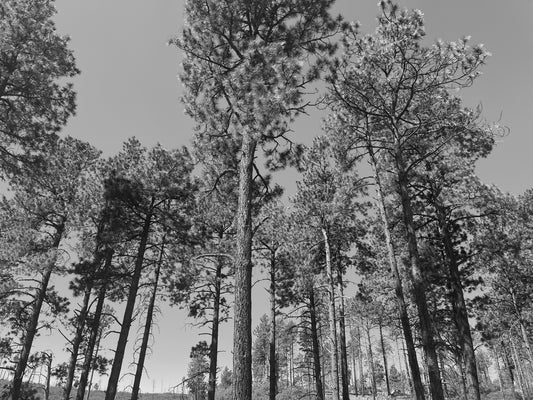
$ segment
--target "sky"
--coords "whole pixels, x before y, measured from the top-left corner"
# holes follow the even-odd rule
[[[81,74],[73,80],[78,96],[77,115],[70,120],[62,133],[88,141],[109,156],[117,152],[128,137],[135,136],[148,147],[159,143],[168,148],[190,144],[194,123],[184,113],[180,98],[182,91],[177,76],[180,69],[181,53],[166,43],[180,32],[183,19],[183,0],[56,0],[56,22],[59,33],[71,36],[70,48],[74,51]],[[483,43],[492,54],[475,85],[462,93],[465,104],[474,107],[482,105],[484,118],[489,122],[498,122],[508,128],[509,134],[501,139],[491,155],[479,163],[478,174],[486,183],[495,184],[505,191],[517,194],[532,186],[530,177],[533,170],[533,158],[530,154],[533,142],[529,119],[533,110],[533,80],[530,75],[533,70],[533,25],[529,22],[533,11],[533,0],[511,0],[504,2],[497,0],[403,0],[399,6],[420,9],[425,13],[427,39],[429,43],[436,39],[453,40],[470,34],[472,43]],[[160,391],[176,384],[185,375],[191,347],[200,340],[209,340],[189,325],[192,321],[185,319],[185,313],[163,306],[155,333],[155,344],[146,365],[148,373],[142,384],[142,391]],[[360,21],[362,31],[371,32],[376,28],[377,0],[338,0],[334,9],[347,19]],[[319,133],[321,114],[315,113],[300,119],[294,126],[296,140],[306,142]],[[232,322],[221,329],[221,366],[231,366]],[[259,286],[255,289],[253,312],[255,325],[266,309],[263,289]],[[293,171],[287,171],[275,176],[293,194],[297,174]],[[57,333],[39,338],[41,343],[61,349],[63,341]],[[111,338],[106,345],[110,348],[116,344]],[[125,365],[132,359],[130,354],[126,356]],[[126,385],[127,377],[120,384]]]

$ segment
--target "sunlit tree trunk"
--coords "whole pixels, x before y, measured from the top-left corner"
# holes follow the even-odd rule
[[[382,322],[380,319],[379,324],[379,328],[380,340],[382,352],[384,367],[385,378],[387,391],[387,395],[391,395],[390,386],[388,372],[388,368],[386,352],[382,328]]]
[[[336,327],[335,287],[335,281],[333,275],[331,259],[329,237],[326,229],[322,227],[322,232],[324,240],[326,260],[326,265],[329,284],[329,301],[328,306],[330,327],[329,325],[330,333],[329,331],[330,349],[331,377],[332,382],[333,400],[340,400],[338,362],[338,351]]]
[[[365,328],[367,337],[368,345],[368,355],[369,361],[368,359],[371,375],[372,389],[372,393],[373,399],[376,399],[377,389],[375,372],[374,361],[372,346],[370,334],[370,328],[367,323]]]
[[[342,273],[339,267],[337,271],[339,291],[339,332],[341,371],[342,395],[342,400],[350,400],[349,395],[348,359],[347,353],[346,334],[345,312],[344,295],[344,291]]]
[[[309,292],[309,303],[310,323],[310,327],[312,339],[313,353],[313,358],[316,392],[317,400],[324,400],[324,392],[321,367],[320,350],[318,335],[317,317],[316,310],[316,301],[315,297],[314,288],[311,288]]]
[[[444,397],[438,364],[438,359],[433,334],[433,328],[427,305],[425,278],[421,266],[411,201],[408,188],[408,182],[407,171],[401,150],[397,147],[395,157],[396,168],[398,182],[397,183],[398,193],[400,197],[404,224],[405,225],[411,270],[412,290],[418,313],[422,343],[425,355],[431,395],[432,400],[444,400]]]
[[[215,400],[218,353],[218,340],[220,320],[220,304],[221,298],[222,276],[222,270],[224,263],[221,258],[218,258],[215,276],[214,294],[213,303],[213,315],[211,331],[211,341],[209,353],[210,362],[208,384],[208,400]]]
[[[424,389],[422,382],[410,323],[403,288],[402,281],[393,245],[389,220],[386,210],[385,198],[381,181],[381,177],[378,168],[378,162],[375,156],[372,143],[369,143],[368,148],[374,173],[374,177],[378,192],[380,214],[383,226],[387,248],[389,263],[394,280],[395,288],[395,295],[398,303],[400,320],[401,324],[409,362],[409,367],[411,371],[412,380],[411,380],[415,394],[417,400],[425,400]]]
[[[277,391],[276,355],[276,282],[276,278],[275,271],[276,273],[275,252],[272,252],[270,262],[270,269],[269,273],[270,277],[270,287],[269,291],[270,299],[270,323],[271,325],[269,341],[269,400],[275,400]]]
[[[236,236],[235,279],[234,319],[233,362],[233,400],[252,399],[252,359],[251,355],[252,343],[251,314],[251,299],[252,273],[251,268],[252,224],[251,207],[252,199],[253,165],[257,141],[251,137],[249,133],[245,132],[242,137],[241,155],[239,165],[239,183],[238,202],[236,218]]]

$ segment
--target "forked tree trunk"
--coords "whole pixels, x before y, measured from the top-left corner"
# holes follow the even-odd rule
[[[270,264],[270,269],[269,273],[270,277],[270,287],[269,291],[270,297],[270,323],[271,325],[269,341],[269,400],[275,400],[277,391],[276,355],[276,282],[276,270],[275,251],[273,251],[271,255]]]
[[[409,194],[408,185],[407,170],[400,149],[396,149],[396,155],[397,183],[398,193],[400,197],[403,220],[405,226],[407,239],[409,258],[411,269],[412,291],[418,313],[422,343],[425,355],[429,379],[430,391],[432,400],[444,400],[444,396],[438,363],[438,359],[433,334],[434,336],[433,328],[427,305],[425,277],[422,270],[419,253],[411,201]]]
[[[131,327],[133,314],[144,261],[144,256],[146,249],[152,221],[152,211],[149,211],[145,217],[135,260],[135,265],[133,275],[130,284],[127,300],[116,349],[106,391],[105,400],[114,400],[116,395],[124,356],[129,333]],[[153,207],[155,200],[152,198],[150,209]]]
[[[77,360],[78,362],[79,348],[83,339],[83,333],[89,306],[89,302],[92,290],[92,283],[88,283],[85,289],[84,297],[77,321],[77,325],[75,335],[72,341],[72,346],[65,385],[63,396],[63,400],[69,400],[75,375]]]
[[[239,165],[239,183],[238,202],[236,218],[236,240],[235,277],[234,318],[233,365],[233,400],[252,399],[252,359],[251,355],[252,343],[251,314],[251,299],[252,273],[251,269],[252,225],[251,207],[252,199],[253,165],[257,141],[248,133],[244,132],[242,137],[241,154]]]
[[[15,400],[21,399],[21,390],[23,378],[35,336],[37,332],[38,328],[39,319],[42,307],[46,294],[51,276],[55,267],[56,257],[55,255],[46,267],[42,276],[41,282],[36,294],[33,306],[31,310],[31,315],[24,335],[22,348],[20,354],[15,370],[11,390],[11,398]],[[52,245],[52,250],[57,251],[61,241],[65,227],[65,222],[63,219],[58,225],[54,234],[54,239]]]
[[[324,240],[327,272],[329,285],[329,301],[328,308],[330,324],[329,328],[330,352],[331,374],[333,396],[333,400],[340,400],[338,362],[338,347],[337,343],[336,320],[335,291],[335,282],[332,269],[329,238],[326,228],[322,228],[322,232]]]
[[[368,147],[379,197],[379,207],[387,248],[389,265],[394,279],[395,289],[395,295],[398,303],[400,320],[402,328],[412,380],[411,380],[416,400],[424,400],[425,396],[412,333],[407,306],[404,294],[402,281],[396,258],[394,246],[392,240],[391,230],[388,216],[386,209],[385,197],[378,168],[378,162],[375,157],[373,150],[372,143],[369,143]]]
[[[340,348],[341,370],[342,396],[343,400],[350,400],[349,391],[348,362],[346,338],[345,308],[344,303],[344,292],[342,274],[340,267],[337,270],[339,293],[339,334]]]
[[[165,239],[163,238],[158,262],[156,268],[153,283],[153,289],[148,306],[142,341],[136,368],[136,371],[132,391],[131,400],[137,400],[139,396],[140,385],[142,378],[150,334],[152,325],[154,309],[157,296],[158,284],[160,275],[160,271],[163,260]]]
[[[324,391],[322,377],[320,354],[320,348],[318,336],[317,316],[316,309],[316,303],[314,291],[314,288],[311,288],[309,292],[309,303],[310,323],[310,327],[312,339],[313,353],[313,358],[316,392],[317,400],[324,400]]]
[[[85,353],[85,357],[79,382],[76,400],[84,400],[85,395],[85,391],[87,387],[89,375],[92,365],[94,350],[99,334],[100,323],[107,290],[107,286],[108,272],[110,271],[113,254],[112,250],[108,249],[107,252],[105,262],[103,269],[103,276],[98,293],[98,297],[96,306],[90,326],[90,332]]]
[[[224,263],[220,257],[217,260],[214,289],[213,308],[213,317],[211,331],[211,341],[209,353],[210,362],[208,384],[208,400],[215,400],[217,372],[218,348],[218,336],[220,320],[220,304],[221,298],[222,276],[222,270]]]

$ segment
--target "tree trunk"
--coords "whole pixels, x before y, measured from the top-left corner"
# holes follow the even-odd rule
[[[467,399],[468,394],[467,383],[465,377],[465,373],[464,368],[463,361],[460,356],[457,361],[457,367],[458,365],[462,386],[463,398]]]
[[[333,396],[333,400],[340,400],[339,385],[338,358],[338,352],[336,326],[335,293],[335,282],[333,274],[331,261],[329,237],[326,229],[322,227],[322,232],[324,240],[326,260],[326,264],[329,284],[329,308],[328,306],[330,325],[330,342],[331,346],[330,349],[331,375]]]
[[[217,371],[218,349],[218,335],[220,320],[220,306],[221,296],[222,274],[222,270],[224,263],[221,258],[217,258],[217,264],[215,278],[213,306],[213,316],[211,334],[211,341],[209,353],[210,362],[208,384],[208,400],[215,400]]]
[[[452,309],[455,323],[458,333],[458,338],[465,366],[465,373],[467,382],[467,389],[466,399],[477,400],[481,400],[478,373],[473,341],[472,339],[468,316],[457,258],[455,250],[453,246],[452,238],[447,225],[443,207],[437,204],[435,208],[438,218],[440,234],[443,242],[445,255],[447,260],[452,299]]]
[[[63,400],[69,400],[75,374],[78,358],[79,348],[83,339],[83,332],[85,327],[85,323],[88,311],[90,297],[92,290],[92,283],[87,283],[85,290],[83,302],[78,316],[76,332],[72,342],[71,356],[69,362],[67,376],[63,396]]]
[[[365,383],[363,367],[363,362],[361,338],[361,333],[359,327],[357,329],[357,336],[359,355],[359,362],[360,382],[360,389],[361,395],[364,395],[365,389]]]
[[[100,349],[100,344],[102,339],[103,331],[103,327],[99,327],[98,337],[95,345],[95,349],[93,359],[97,359]],[[93,381],[95,369],[91,369],[91,371],[88,385],[87,396],[86,400],[90,400],[91,391],[93,386]]]
[[[516,393],[516,386],[515,379],[513,371],[513,367],[509,359],[508,353],[504,342],[502,338],[501,343],[501,345],[502,349],[504,362],[509,373],[509,377],[511,382],[513,393],[514,396]]]
[[[368,325],[367,325],[365,330],[366,330],[367,337],[368,343],[369,364],[371,373],[372,391],[372,395],[374,400],[376,399],[377,390],[375,373],[374,362],[373,353],[370,334],[370,329]]]
[[[50,279],[54,269],[55,269],[56,255],[54,256],[44,271],[38,291],[37,291],[29,322],[24,335],[23,344],[14,374],[11,391],[11,399],[18,400],[21,396],[22,381],[35,336],[37,332],[40,314]],[[52,244],[52,250],[57,251],[61,241],[65,227],[64,218],[57,227],[54,236],[54,240]]]
[[[390,396],[391,393],[388,372],[388,367],[387,363],[386,350],[385,348],[383,335],[382,328],[382,323],[380,319],[379,324],[379,330],[381,346],[383,358],[384,368],[385,378],[387,391],[387,395]]]
[[[163,259],[164,253],[165,238],[163,238],[158,262],[156,267],[153,285],[153,289],[149,303],[146,318],[143,335],[139,356],[137,361],[136,370],[132,391],[131,400],[137,400],[139,396],[139,390],[144,368],[145,361],[153,318],[154,309],[157,296],[158,284],[160,275],[160,271]]]
[[[149,211],[145,217],[142,231],[135,261],[135,266],[129,289],[126,306],[123,317],[119,336],[106,391],[105,400],[114,400],[117,392],[120,375],[127,342],[130,329],[140,280],[141,276],[143,263],[152,221],[152,211]],[[153,205],[155,200],[152,198],[150,209]]]
[[[85,356],[77,392],[76,400],[84,400],[85,391],[87,386],[89,374],[91,370],[95,345],[98,337],[100,322],[107,289],[108,272],[110,271],[113,254],[112,250],[108,249],[107,251],[106,258],[103,270],[103,277],[101,281],[98,295],[97,304],[95,309],[90,327],[90,335],[87,343],[87,347],[85,352]]]
[[[313,349],[313,359],[316,389],[317,395],[316,394],[317,400],[324,400],[324,392],[323,388],[321,367],[320,354],[320,349],[318,337],[318,333],[316,311],[316,304],[314,292],[314,288],[311,288],[309,292],[309,301],[310,323],[311,332]]]
[[[495,348],[492,348],[492,351],[496,366],[498,377],[501,395],[502,395],[502,400],[506,400],[505,395],[503,377],[501,370],[500,364],[498,358],[498,353]]]
[[[401,153],[401,149],[397,149],[396,154],[396,160],[398,192],[401,200],[403,219],[405,225],[411,269],[411,275],[413,296],[417,307],[423,348],[425,353],[430,389],[432,400],[444,400],[443,390],[438,365],[438,360],[433,335],[433,328],[427,305],[425,276],[424,278],[419,255],[418,246],[411,202],[409,195],[407,173]]]
[[[358,391],[357,376],[356,372],[357,368],[356,364],[355,343],[354,337],[353,336],[352,329],[350,326],[351,346],[352,364],[353,376],[354,392],[357,397],[358,395]]]
[[[269,400],[275,400],[277,391],[276,355],[276,281],[275,274],[276,270],[275,251],[273,251],[271,255],[270,264],[270,288],[269,292],[270,296],[270,321],[271,325],[269,343]]]
[[[379,205],[382,222],[386,241],[389,263],[395,284],[395,295],[398,302],[400,320],[404,339],[407,351],[407,355],[411,372],[412,382],[416,400],[424,400],[425,396],[419,367],[410,323],[409,319],[407,306],[404,295],[402,281],[395,254],[394,246],[392,240],[390,225],[386,209],[385,197],[383,191],[380,175],[378,169],[378,163],[374,154],[371,142],[368,147],[369,154],[371,158],[375,179],[379,197]]]
[[[511,345],[513,362],[514,362],[516,373],[515,375],[517,379],[523,397],[527,396],[526,388],[524,380],[523,368],[513,339],[512,336],[512,332],[509,333],[509,338]]]
[[[346,339],[345,307],[344,306],[344,292],[342,274],[340,267],[337,270],[338,282],[340,299],[339,304],[339,333],[340,347],[341,369],[342,396],[343,400],[350,400],[349,391],[348,362]]]
[[[233,356],[233,400],[252,399],[252,359],[251,355],[252,343],[251,314],[251,283],[252,273],[251,268],[252,222],[251,209],[252,197],[253,167],[256,145],[256,140],[251,137],[249,133],[245,132],[242,137],[241,158],[239,162],[239,181],[238,204],[236,218],[236,247],[235,268],[234,327]]]

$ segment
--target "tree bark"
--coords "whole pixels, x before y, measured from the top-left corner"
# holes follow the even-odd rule
[[[211,332],[211,341],[209,353],[210,362],[208,384],[208,400],[215,400],[217,372],[218,348],[218,336],[220,320],[220,303],[221,297],[222,275],[222,270],[224,263],[221,258],[218,258],[215,276],[213,307],[213,316]]]
[[[277,391],[276,355],[276,282],[276,278],[275,274],[276,270],[275,250],[271,253],[270,266],[270,273],[269,271],[270,279],[270,321],[271,325],[269,343],[269,400],[275,400]]]
[[[40,314],[50,279],[55,267],[56,257],[55,254],[49,264],[47,265],[42,277],[39,289],[38,289],[32,310],[30,319],[24,337],[23,344],[14,374],[11,391],[11,399],[16,400],[20,399],[22,383],[24,374],[35,336],[37,332]],[[57,251],[63,235],[65,227],[65,221],[63,218],[56,228],[52,245],[52,250]]]
[[[311,288],[309,292],[309,302],[310,324],[312,340],[313,350],[313,362],[314,366],[315,382],[317,395],[317,400],[324,400],[324,390],[323,388],[322,377],[320,355],[320,349],[318,337],[317,319],[316,312],[316,303],[315,299],[314,288]]]
[[[361,332],[359,326],[357,329],[357,334],[358,348],[360,356],[358,361],[359,361],[360,382],[360,391],[361,395],[364,395],[365,391],[365,383],[363,367],[363,363],[361,337]]]
[[[352,329],[350,325],[351,348],[352,364],[353,375],[354,391],[354,392],[357,397],[358,395],[358,391],[357,376],[356,372],[357,368],[356,363],[355,346],[355,342]]]
[[[388,372],[388,367],[387,363],[386,350],[385,348],[383,335],[382,328],[382,323],[380,319],[379,324],[379,328],[380,340],[383,358],[384,368],[385,378],[387,391],[387,395],[391,395],[390,386]]]
[[[372,389],[372,393],[373,399],[376,399],[376,390],[377,392],[376,380],[374,364],[373,352],[372,347],[370,333],[370,327],[367,325],[365,329],[366,330],[368,345],[369,363],[371,374]]]
[[[88,380],[92,365],[94,349],[98,337],[103,307],[107,290],[107,284],[108,272],[110,271],[113,254],[112,250],[108,249],[107,251],[106,258],[103,270],[103,277],[101,281],[98,296],[97,304],[95,309],[90,327],[90,335],[87,343],[87,347],[85,352],[85,356],[77,392],[76,400],[84,400],[85,391],[87,387]]]
[[[129,289],[126,306],[123,317],[119,336],[106,391],[105,400],[114,400],[116,395],[124,356],[129,333],[131,327],[132,319],[144,261],[144,256],[146,249],[152,221],[152,208],[155,200],[152,198],[150,210],[145,217],[135,260],[135,266]]]
[[[83,332],[85,327],[85,323],[88,311],[90,297],[92,290],[92,283],[87,283],[85,290],[84,297],[77,321],[77,325],[75,335],[72,342],[72,348],[69,362],[67,376],[63,396],[63,400],[69,400],[75,374],[78,358],[79,348],[83,339]]]
[[[337,270],[338,282],[340,299],[339,300],[339,335],[340,347],[341,369],[342,396],[343,400],[350,400],[349,391],[348,362],[346,338],[345,308],[344,303],[344,293],[342,273],[339,266]]]
[[[447,260],[452,299],[452,309],[454,317],[454,321],[458,332],[458,337],[463,359],[465,364],[466,386],[467,388],[466,399],[481,400],[478,372],[474,348],[468,317],[457,257],[446,221],[445,211],[441,205],[435,204],[435,210],[438,218],[439,228],[444,248],[445,255]]]
[[[337,341],[336,322],[335,289],[335,282],[332,269],[329,238],[327,230],[322,227],[322,232],[324,240],[326,260],[326,264],[329,284],[329,301],[328,308],[330,324],[329,328],[330,340],[330,352],[331,374],[333,396],[333,400],[340,400],[338,361],[338,348]]]
[[[498,377],[501,395],[502,395],[502,400],[506,400],[505,397],[504,385],[503,380],[503,376],[501,370],[500,364],[498,358],[498,353],[495,348],[492,348],[492,351],[496,366],[497,370]]]
[[[412,291],[418,313],[422,342],[426,360],[430,389],[432,400],[444,400],[444,397],[433,333],[433,327],[427,306],[426,289],[426,285],[420,261],[411,200],[409,195],[407,174],[401,150],[397,148],[396,153],[396,162],[398,185],[398,191],[401,201],[403,220],[405,226],[408,246],[409,258],[411,269]]]
[[[402,281],[395,254],[388,215],[386,211],[386,206],[381,179],[378,168],[378,164],[373,150],[372,143],[369,143],[368,149],[372,164],[379,197],[379,207],[386,241],[389,265],[395,282],[395,295],[398,303],[400,320],[404,339],[407,351],[407,355],[411,372],[411,380],[415,394],[416,400],[424,400],[425,396],[412,333],[411,326],[409,319],[407,306],[404,295]]]
[[[239,183],[238,202],[236,218],[236,242],[235,275],[234,322],[233,363],[233,400],[252,399],[252,359],[251,355],[252,343],[251,314],[251,283],[252,273],[251,269],[252,223],[251,208],[252,198],[253,166],[256,147],[256,141],[245,131],[242,137],[241,156],[239,163]]]
[[[156,267],[153,285],[153,289],[148,306],[142,341],[138,359],[137,361],[136,370],[132,391],[131,400],[137,400],[139,396],[140,385],[143,373],[146,355],[150,334],[157,295],[158,285],[160,275],[160,271],[163,259],[164,251],[165,239],[163,238],[158,262]]]

